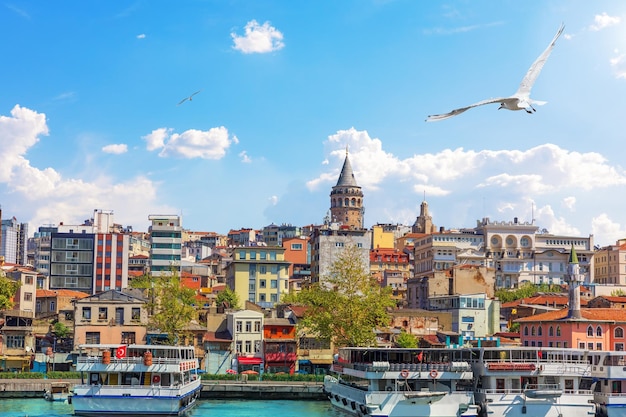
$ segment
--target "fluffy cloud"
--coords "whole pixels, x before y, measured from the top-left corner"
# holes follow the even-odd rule
[[[233,48],[246,54],[257,53],[266,53],[281,50],[284,46],[282,33],[267,22],[260,26],[256,20],[252,20],[245,25],[245,36],[240,36],[234,33],[230,33],[234,43]]]
[[[151,133],[142,137],[146,142],[147,150],[152,151],[162,149],[158,156],[165,157],[178,157],[190,159],[194,158],[211,159],[217,160],[225,156],[226,151],[235,140],[229,138],[228,130],[222,126],[203,131],[194,129],[187,130],[181,134],[173,133],[171,128],[161,128],[153,130]]]
[[[122,154],[127,152],[129,147],[125,144],[111,144],[103,147],[102,150],[104,153],[117,154]]]
[[[610,64],[615,74],[616,78],[626,79],[626,54],[619,53],[619,50],[615,50],[616,57],[610,59]]]
[[[467,151],[461,148],[400,158],[384,150],[379,138],[371,138],[367,132],[350,128],[329,136],[325,143],[328,165],[322,165],[324,172],[306,183],[311,192],[334,186],[342,166],[347,150],[356,179],[370,202],[368,206],[369,219],[393,218],[404,224],[412,224],[414,217],[400,219],[391,213],[401,213],[425,193],[428,198],[445,206],[438,208],[439,224],[446,223],[447,227],[468,227],[475,220],[491,212],[508,220],[514,217],[533,219],[553,233],[574,235],[590,230],[590,224],[572,226],[574,209],[579,203],[588,205],[594,200],[590,193],[597,193],[597,198],[611,190],[623,190],[626,186],[626,172],[618,166],[612,165],[600,153],[571,151],[552,144],[545,144],[522,150],[493,150]],[[372,198],[385,198],[385,204],[371,205]],[[552,209],[555,204],[563,213]],[[474,212],[481,214],[470,219]]]
[[[171,211],[170,207],[159,206],[155,202],[157,194],[155,183],[143,176],[128,179],[122,183],[116,182],[103,175],[96,175],[92,181],[74,178],[66,178],[53,168],[40,168],[33,166],[27,158],[27,152],[49,133],[45,115],[18,105],[13,108],[10,116],[0,116],[0,146],[3,150],[3,162],[0,166],[0,186],[5,187],[9,194],[2,195],[3,208],[10,212],[19,213],[19,221],[31,223],[31,231],[44,224],[57,224],[62,221],[68,224],[79,224],[97,208],[114,209],[123,209],[123,218],[115,219],[130,224],[147,223],[147,212]]]
[[[621,19],[619,16],[610,16],[605,12],[599,15],[595,15],[594,19],[594,23],[589,28],[593,31],[599,31],[606,28],[620,23]]]

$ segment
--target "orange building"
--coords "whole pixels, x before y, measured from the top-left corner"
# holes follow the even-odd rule
[[[290,374],[294,374],[297,357],[296,332],[296,326],[287,319],[278,318],[276,319],[265,319],[263,329],[264,351],[265,372],[275,373],[282,372]]]
[[[616,350],[623,351],[626,343],[625,333],[626,325],[626,311],[612,308],[589,308],[581,309],[580,288],[583,281],[583,277],[579,270],[578,261],[574,248],[572,246],[566,279],[569,285],[569,300],[568,307],[555,311],[551,311],[515,320],[520,324],[520,337],[522,346],[574,348],[593,350]]]

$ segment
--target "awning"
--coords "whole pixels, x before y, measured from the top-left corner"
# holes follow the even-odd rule
[[[310,359],[310,362],[315,365],[322,365],[322,364],[326,365],[330,365],[334,362],[333,361],[330,357],[329,359]]]
[[[259,365],[262,363],[262,359],[257,357],[238,357],[237,359],[239,364],[244,365]]]

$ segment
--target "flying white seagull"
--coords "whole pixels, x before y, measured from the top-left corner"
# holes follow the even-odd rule
[[[531,66],[523,79],[516,93],[509,97],[494,98],[481,101],[471,105],[453,110],[448,113],[436,115],[429,115],[426,122],[443,120],[455,116],[475,107],[495,103],[500,103],[498,110],[503,108],[510,110],[524,110],[530,114],[536,111],[533,105],[542,105],[547,103],[544,101],[537,101],[530,98],[531,89],[553,49],[554,45],[564,29],[563,23],[549,45]]]
[[[202,91],[200,90],[195,92],[194,93],[180,101],[178,104],[179,105],[183,103],[188,100],[191,101],[192,101],[192,97]]]

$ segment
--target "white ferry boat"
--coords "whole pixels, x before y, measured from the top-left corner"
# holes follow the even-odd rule
[[[472,391],[473,385],[473,375],[470,363],[472,351],[468,349],[418,349],[376,348],[340,348],[338,357],[331,369],[336,376],[326,375],[324,382],[324,390],[333,406],[356,416],[393,417],[435,416],[440,417],[477,416],[477,412]]]
[[[118,345],[86,344],[80,346],[80,354],[77,360],[77,371],[81,371],[81,384],[75,385],[68,401],[72,404],[75,415],[88,417],[107,416],[174,416],[181,415],[194,406],[201,389],[201,382],[195,371],[199,365],[193,347],[152,345]]]
[[[622,351],[589,351],[592,365],[591,374],[595,383],[594,390],[594,397],[597,404],[599,417],[626,417],[626,352]]]
[[[474,392],[476,404],[480,407],[480,416],[497,417],[593,417],[597,411],[592,390],[591,365],[588,350],[524,347],[475,348],[476,356],[472,362],[477,384]]]

